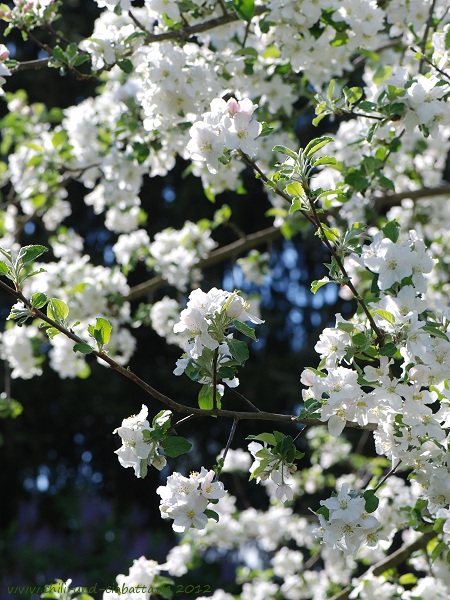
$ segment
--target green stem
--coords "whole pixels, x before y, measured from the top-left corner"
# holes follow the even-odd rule
[[[350,278],[340,257],[326,236],[321,222],[318,216],[315,206],[314,201],[308,193],[308,198],[316,228],[319,232],[322,241],[332,255],[342,274],[346,281],[346,285],[350,290],[365,314],[371,326],[377,337],[377,341],[380,347],[384,344],[384,335],[375,322],[363,298],[359,295]]]

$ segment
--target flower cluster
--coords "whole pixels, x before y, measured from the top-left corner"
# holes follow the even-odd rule
[[[216,99],[211,102],[211,110],[203,115],[203,120],[195,122],[189,131],[191,139],[186,147],[193,160],[205,161],[209,170],[213,174],[217,172],[219,159],[223,156],[224,149],[233,150],[240,150],[246,154],[253,156],[258,150],[256,139],[260,134],[262,129],[261,124],[251,116],[257,107],[249,98],[241,101],[231,98],[226,102],[221,99]]]
[[[224,387],[217,382],[222,381],[230,387],[235,387],[240,383],[236,375],[238,365],[242,365],[248,357],[248,348],[245,342],[234,339],[229,330],[231,326],[255,340],[254,330],[243,322],[248,321],[259,325],[262,320],[248,312],[249,304],[236,292],[229,292],[213,287],[207,294],[199,289],[191,292],[186,308],[181,312],[180,319],[174,326],[174,332],[183,334],[189,341],[182,356],[176,363],[175,375],[187,374],[191,379],[204,385],[199,394],[199,406],[205,409],[220,408],[219,397],[223,395]]]
[[[158,444],[150,441],[149,437],[144,433],[153,431],[147,419],[148,413],[148,408],[143,404],[141,411],[136,415],[131,416],[123,420],[121,426],[112,432],[118,434],[122,440],[122,446],[114,452],[118,455],[119,463],[125,468],[131,467],[134,469],[136,477],[141,478],[145,477],[148,466],[153,466],[160,471],[166,464],[166,459],[158,453]]]
[[[387,539],[378,532],[381,526],[377,518],[368,512],[366,506],[367,502],[365,498],[357,492],[350,490],[348,484],[344,484],[338,494],[326,500],[320,501],[320,504],[327,510],[321,509],[318,515],[321,527],[315,531],[316,535],[333,548],[337,547],[354,556],[362,545],[375,547],[381,539]]]
[[[200,472],[191,473],[190,477],[184,477],[179,473],[175,473],[168,477],[166,486],[159,486],[156,491],[161,497],[160,509],[162,518],[173,518],[173,530],[179,532],[184,532],[190,528],[204,529],[210,516],[218,521],[218,514],[207,507],[211,503],[217,503],[219,499],[224,497],[226,493],[222,482],[214,480],[215,474],[213,470],[207,471],[203,466]]]
[[[0,17],[4,20],[19,28],[30,29],[53,22],[58,17],[58,9],[60,5],[60,0],[14,0],[14,6],[8,11],[4,10],[5,6],[3,3],[0,13]]]
[[[187,332],[193,345],[187,349],[188,357],[195,359],[200,357],[205,347],[211,350],[217,349],[221,343],[226,343],[232,338],[227,338],[227,332],[232,323],[250,321],[256,324],[264,323],[261,319],[247,312],[249,306],[247,302],[235,292],[230,292],[215,288],[206,293],[199,288],[191,292],[186,308],[181,312],[180,321],[174,325],[174,333]]]
[[[255,478],[257,483],[266,482],[269,478],[276,486],[275,496],[278,500],[285,501],[292,500],[294,496],[293,483],[291,479],[291,474],[297,470],[296,466],[292,461],[288,461],[285,456],[278,451],[276,446],[273,448],[268,447],[267,443],[261,444],[256,441],[252,441],[248,447],[249,452],[253,455],[254,461],[250,467],[251,479]]]
[[[0,96],[4,94],[2,87],[7,81],[3,78],[11,74],[9,70],[5,65],[4,62],[8,59],[9,55],[9,51],[4,44],[0,44]]]
[[[252,250],[246,257],[240,258],[236,261],[242,270],[246,281],[260,285],[263,283],[265,278],[270,274],[269,263],[270,258],[268,252],[261,253],[256,250]]]
[[[138,597],[144,600],[149,600],[157,592],[158,582],[165,583],[164,579],[160,578],[159,574],[162,570],[162,566],[153,560],[149,560],[142,556],[138,559],[134,559],[127,575],[121,574],[116,577],[116,585],[112,586],[104,591],[103,596],[103,600],[132,600]]]
[[[195,268],[199,261],[207,257],[211,251],[218,245],[211,237],[210,229],[203,229],[194,223],[187,221],[179,231],[169,227],[157,233],[149,247],[150,256],[147,262],[157,273],[162,274],[169,283],[182,291],[186,291],[189,281],[197,281],[201,279],[201,272]]]

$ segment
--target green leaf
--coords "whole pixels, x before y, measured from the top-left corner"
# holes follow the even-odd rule
[[[296,197],[298,198],[294,198],[291,205],[289,209],[289,214],[292,214],[302,209],[302,206],[300,198]]]
[[[448,547],[446,543],[441,541],[434,547],[432,551],[430,556],[431,562],[435,562],[433,561],[441,555]]]
[[[438,337],[447,341],[449,341],[449,339],[447,335],[443,332],[435,327],[430,325],[426,325],[421,328],[421,329],[427,332],[436,337]]]
[[[261,460],[258,466],[252,471],[250,476],[249,481],[251,481],[259,476],[267,467],[269,463],[269,460],[268,460],[262,459],[264,460]]]
[[[57,61],[64,62],[65,62],[66,58],[65,52],[58,46],[56,46],[53,50],[53,59],[54,57]]]
[[[73,351],[75,352],[79,352],[85,354],[89,354],[93,352],[94,350],[91,346],[86,343],[76,343],[73,347]]]
[[[166,455],[171,458],[175,458],[190,451],[192,444],[186,438],[179,436],[168,436],[160,443]]]
[[[34,260],[49,249],[44,246],[40,245],[28,245],[30,246],[25,246],[21,248],[17,260],[24,264],[25,264]]]
[[[377,180],[379,184],[382,188],[387,189],[393,191],[395,191],[395,186],[392,180],[391,180],[383,175],[378,175]]]
[[[375,511],[378,507],[379,503],[379,500],[375,494],[373,490],[369,489],[364,492],[363,496],[365,500],[365,509],[367,513],[371,513]]]
[[[110,322],[103,318],[99,317],[96,321],[95,332],[94,338],[103,346],[107,344],[110,339],[110,335],[112,330],[112,326]]]
[[[328,522],[329,518],[329,509],[325,506],[321,506],[316,512],[315,510],[316,514],[318,514],[324,516],[324,517]]]
[[[140,462],[139,478],[143,479],[146,477],[148,470],[148,464],[147,459],[141,459]]]
[[[217,522],[219,521],[219,517],[218,513],[213,510],[209,509],[205,509],[204,513],[208,518],[212,518],[213,519]]]
[[[130,74],[133,70],[133,64],[131,60],[127,59],[120,60],[117,64],[122,71],[128,74]]]
[[[262,138],[260,137],[265,137],[269,135],[274,131],[274,127],[269,126],[265,121],[263,121],[260,123],[262,127],[261,132],[258,137],[257,139]]]
[[[316,160],[314,160],[314,167],[328,165],[333,165],[337,164],[337,162],[336,158],[328,156],[324,156]]]
[[[168,410],[162,410],[153,418],[152,423],[152,428],[162,428],[167,429],[170,425],[172,415],[172,411]]]
[[[247,360],[249,356],[249,352],[248,347],[246,343],[242,341],[233,339],[227,339],[227,344],[230,351],[233,357],[239,364],[243,364]]]
[[[51,298],[48,303],[47,310],[47,317],[57,322],[64,321],[67,317],[69,313],[69,308],[64,302],[60,300],[55,298]]]
[[[241,48],[235,52],[236,57],[237,56],[249,56],[255,58],[257,58],[259,54],[257,50],[255,48],[251,47],[243,47],[245,48]]]
[[[239,17],[241,19],[248,22],[253,18],[255,10],[254,0],[233,0],[233,7],[236,13]]]
[[[381,309],[374,310],[374,314],[378,315],[383,319],[387,321],[394,326],[395,322],[395,318],[393,314],[385,310]]]
[[[304,196],[304,189],[300,183],[298,182],[291,182],[286,186],[285,191],[290,195],[295,197],[296,196],[300,197]]]
[[[204,384],[201,389],[198,395],[198,404],[200,409],[207,410],[213,410],[213,386],[208,384]]]
[[[345,177],[345,183],[351,186],[357,191],[361,191],[367,188],[371,184],[368,178],[364,176],[357,172],[350,172]]]
[[[360,332],[352,336],[352,345],[356,347],[360,347],[364,348],[370,345],[370,341],[368,337],[362,332]]]
[[[274,452],[278,453],[284,456],[288,453],[293,446],[293,438],[289,435],[285,436],[283,436],[281,440],[277,443],[274,449]]]
[[[331,282],[331,280],[326,276],[319,280],[314,280],[311,284],[311,292],[315,294],[321,286],[326,285],[326,284]]]
[[[65,142],[67,141],[67,135],[66,131],[62,130],[59,131],[55,133],[54,133],[51,139],[52,143],[52,145],[56,148],[60,146]]]
[[[299,159],[298,154],[286,147],[281,145],[275,145],[272,150],[280,153],[286,155],[296,161]]]
[[[246,437],[246,441],[247,440],[261,441],[273,446],[276,444],[276,440],[274,435],[270,433],[266,432],[256,435],[250,435]]]
[[[408,574],[401,575],[399,579],[399,582],[401,586],[413,585],[418,581],[417,577],[412,573],[406,573]]]
[[[52,339],[61,332],[57,329],[53,327],[49,327],[47,328],[46,329],[46,335],[51,339]]]
[[[5,262],[1,261],[0,262],[0,275],[6,275],[8,272],[8,267]]]
[[[309,158],[310,157],[317,152],[323,147],[334,140],[331,137],[325,136],[324,137],[316,138],[310,141],[304,150],[305,155]]]
[[[339,329],[346,332],[351,334],[355,329],[355,325],[349,322],[338,322],[337,325],[337,329]]]
[[[357,102],[361,98],[363,94],[363,90],[359,87],[352,87],[350,88],[344,87],[343,92],[346,99],[349,103],[353,104]]]
[[[391,342],[387,342],[384,346],[380,348],[380,355],[383,356],[392,357],[396,354],[397,350],[397,348],[395,344]]]
[[[400,229],[400,225],[397,220],[392,220],[387,223],[382,229],[383,232],[385,237],[389,239],[393,242],[397,242],[399,235]]]
[[[12,262],[12,255],[10,251],[2,248],[0,246],[0,253],[6,258],[7,258],[10,263]]]
[[[39,309],[41,308],[47,303],[48,299],[45,293],[37,292],[31,296],[31,304],[33,308]]]
[[[233,320],[233,325],[237,330],[253,340],[256,341],[256,339],[254,329],[247,325],[241,321],[237,320]]]

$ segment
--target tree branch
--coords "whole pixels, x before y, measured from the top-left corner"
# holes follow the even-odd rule
[[[250,420],[282,422],[315,426],[324,424],[318,419],[308,418],[300,419],[295,415],[290,415],[266,412],[246,412],[222,409],[212,410],[205,410],[181,404],[162,393],[143,380],[129,369],[122,366],[112,359],[106,353],[93,350],[92,354],[107,364],[114,370],[133,382],[151,396],[178,413],[206,417],[227,417],[237,420]],[[39,309],[33,308],[29,300],[20,292],[15,290],[0,280],[0,288],[22,303],[29,309],[32,316],[40,319],[63,334],[76,343],[86,344],[86,341],[50,318]],[[347,425],[352,428],[376,430],[377,426],[372,424],[362,427],[355,423],[348,421]]]
[[[446,184],[441,186],[432,188],[425,187],[415,190],[401,192],[394,194],[387,194],[381,197],[373,197],[372,200],[377,208],[377,209],[382,208],[381,209],[399,205],[403,199],[417,200],[422,198],[433,197],[443,195],[450,195],[450,184]]]
[[[232,12],[233,13],[227,13],[219,17],[208,20],[204,22],[182,28],[183,29],[174,30],[157,34],[149,34],[145,39],[145,44],[152,44],[152,43],[178,39],[182,40],[186,40],[193,36],[229,23],[239,21],[241,20],[236,13]],[[254,15],[258,16],[264,13],[269,9],[265,6],[255,7]]]
[[[49,65],[50,58],[42,58],[28,61],[18,62],[17,64],[10,68],[11,73],[14,73],[29,70],[37,70],[45,68]]]
[[[428,543],[438,535],[434,530],[429,532],[425,533],[414,542],[410,544],[406,544],[399,549],[376,564],[368,570],[366,574],[371,572],[376,576],[382,575],[386,571],[397,566],[405,561],[415,552],[426,547]],[[352,587],[347,587],[339,593],[333,596],[330,600],[347,600],[352,590]],[[364,575],[358,579],[358,581],[364,578]]]
[[[281,237],[281,232],[278,228],[272,227],[265,229],[249,235],[244,239],[236,241],[226,246],[212,251],[208,257],[199,261],[195,266],[201,269],[209,267],[224,261],[230,258],[244,254],[245,252],[265,243],[272,241]],[[132,287],[128,295],[123,298],[129,301],[137,300],[145,295],[155,291],[168,283],[162,276],[157,276],[133,287]]]

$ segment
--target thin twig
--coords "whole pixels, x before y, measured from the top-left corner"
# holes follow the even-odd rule
[[[388,118],[386,117],[382,117],[382,116],[360,113],[356,111],[341,111],[345,114],[350,115],[348,116],[353,116],[371,119],[380,121],[384,121]]]
[[[246,164],[252,168],[260,177],[264,183],[269,184],[268,187],[275,193],[279,196],[286,200],[290,205],[292,202],[292,197],[290,196],[282,190],[275,186],[273,186],[269,179],[265,174],[253,160],[246,154],[240,150],[239,151],[240,155]],[[313,218],[309,214],[309,213],[302,209],[300,209],[300,213],[316,228],[316,224]]]
[[[427,45],[428,36],[433,20],[433,16],[436,0],[432,0],[432,2],[430,6],[427,20],[423,37],[420,46],[423,55],[419,63],[419,73],[422,73],[423,67],[424,62],[429,62],[424,60],[425,59],[426,43]]]
[[[380,487],[384,484],[391,475],[393,475],[402,462],[402,461],[403,460],[399,459],[398,463],[388,471],[382,479],[376,486],[373,490],[374,493],[376,493]]]
[[[217,378],[218,356],[219,350],[217,347],[214,351],[213,358],[213,410],[217,410]]]
[[[141,30],[149,35],[152,35],[152,33],[148,31],[142,23],[141,23],[130,9],[129,11],[128,9],[128,13],[130,17],[140,30]]]
[[[227,15],[228,13],[227,8],[225,4],[224,0],[218,0],[218,4],[220,7],[222,11],[223,15]]]
[[[429,59],[424,55],[423,55],[421,59],[421,62],[425,62],[438,72],[445,78],[450,80],[450,75],[436,65]],[[417,50],[413,47],[411,45],[410,49],[417,54]]]
[[[244,36],[241,47],[244,48],[246,48],[245,47],[250,30],[250,27],[251,21],[248,21],[246,26]]]
[[[261,412],[249,399],[239,392],[234,388],[229,388],[232,393],[233,393],[246,403],[251,407],[253,411],[257,412]]]
[[[221,463],[224,464],[227,454],[233,440],[237,426],[238,421],[237,419],[233,419],[233,421],[229,436],[226,445],[221,458],[223,462]],[[217,480],[220,475],[220,470],[217,474],[216,478]]]
[[[336,262],[343,276],[346,281],[345,285],[349,288],[353,295],[365,314],[373,330],[377,337],[378,344],[382,346],[384,342],[384,335],[377,325],[364,300],[359,294],[353,284],[348,274],[340,256],[338,255],[333,246],[326,236],[323,227],[316,210],[314,202],[311,198],[309,198],[310,204],[317,230],[319,231],[321,240],[328,249]]]

